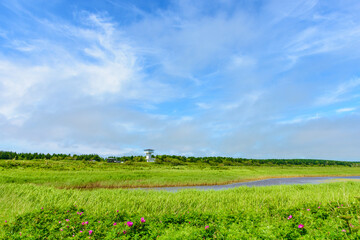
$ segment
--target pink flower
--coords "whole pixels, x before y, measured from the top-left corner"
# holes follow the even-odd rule
[[[89,230],[89,235],[90,235],[94,232],[92,230]]]
[[[61,221],[58,222],[61,223]]]
[[[303,228],[305,226],[301,224],[300,225],[299,223],[298,228]]]
[[[116,222],[112,224],[114,225],[114,226],[118,224]]]
[[[289,215],[288,219],[287,217],[288,220],[292,219],[293,216],[291,215]]]
[[[6,219],[5,222],[6,223],[7,223]]]
[[[307,211],[310,211],[310,209],[307,209]]]
[[[116,211],[119,212],[119,210]]]
[[[60,229],[60,231],[63,231],[63,229]]]
[[[20,236],[22,235],[21,231],[20,234],[19,232]]]
[[[125,231],[124,229],[123,234],[126,234],[126,230]]]
[[[209,226],[205,226],[205,230],[209,228]]]
[[[130,222],[130,221],[126,223],[130,228],[133,224],[133,222]]]
[[[43,210],[43,206],[41,209]]]
[[[346,230],[344,229],[342,229],[342,232],[346,232]]]
[[[80,223],[83,225],[86,223],[84,222]]]
[[[80,233],[84,232],[80,230]]]
[[[66,219],[67,223],[69,220],[70,219]]]
[[[320,206],[318,206],[318,209],[320,209]]]
[[[147,222],[146,221],[143,216],[141,219],[142,224],[143,223]]]
[[[86,221],[85,224],[88,224],[88,221]]]
[[[100,223],[100,221],[97,222]]]

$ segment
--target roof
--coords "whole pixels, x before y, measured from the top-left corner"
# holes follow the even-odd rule
[[[152,151],[153,152],[155,150],[151,149],[144,149],[144,151],[151,152]]]

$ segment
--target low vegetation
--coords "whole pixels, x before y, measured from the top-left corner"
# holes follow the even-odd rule
[[[360,182],[345,182],[315,185],[306,185],[259,187],[254,188],[244,187],[222,191],[206,191],[186,190],[174,193],[161,191],[125,190],[119,189],[112,190],[104,189],[98,189],[90,191],[72,190],[63,190],[50,187],[22,184],[0,184],[0,217],[2,228],[0,235],[2,239],[41,239],[45,236],[51,239],[127,239],[267,239],[359,239],[359,225],[360,203],[355,198],[360,195]]]
[[[0,239],[167,239],[359,239],[360,215],[360,182],[350,181],[313,185],[289,185],[265,187],[241,187],[228,190],[214,191],[185,190],[174,192],[147,190],[133,190],[116,188],[168,186],[203,185],[220,184],[276,177],[313,176],[348,176],[360,174],[358,163],[346,163],[330,161],[326,164],[318,160],[299,160],[298,164],[293,160],[245,160],[231,159],[231,165],[226,158],[188,158],[168,156],[157,156],[157,163],[146,163],[139,157],[128,160],[119,159],[125,163],[107,163],[104,158],[91,159],[94,155],[81,155],[82,160],[75,161],[74,156],[57,156],[31,158],[20,154],[0,161]],[[251,161],[260,161],[255,164]]]
[[[52,186],[60,188],[79,188],[83,189],[102,188],[124,188],[147,187],[181,186],[226,184],[267,178],[284,177],[309,176],[344,176],[359,175],[360,167],[338,166],[212,166],[208,164],[202,164],[196,163],[178,166],[140,162],[123,164],[119,163],[93,162],[85,161],[59,160],[55,161],[49,160],[2,160],[0,163],[0,183],[30,183],[40,185]]]

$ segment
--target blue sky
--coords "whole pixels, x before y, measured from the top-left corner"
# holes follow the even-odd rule
[[[158,154],[172,154],[202,156],[226,156],[256,158],[310,158],[352,160],[360,160],[360,14],[360,2],[356,0],[246,1],[231,0],[205,1],[124,1],[4,0],[0,2],[0,149],[21,152],[98,153],[104,155],[141,155],[144,148],[154,148]]]

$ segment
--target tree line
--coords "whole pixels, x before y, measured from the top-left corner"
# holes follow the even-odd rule
[[[243,158],[221,157],[191,157],[172,155],[157,155],[155,158],[155,164],[182,165],[190,164],[192,163],[205,164],[217,166],[259,166],[263,165],[270,166],[274,165],[279,166],[293,165],[304,166],[346,166],[353,167],[360,166],[360,162],[339,161],[331,160],[305,159],[251,159]],[[7,151],[0,151],[0,160],[37,160],[41,159],[46,160],[69,160],[92,161],[124,162],[128,163],[135,162],[146,162],[145,156],[133,156],[109,157],[105,158],[100,156],[97,154],[84,154],[80,155],[72,154],[60,154],[52,153],[54,154],[34,153],[19,153]]]
[[[48,154],[40,153],[19,153],[7,151],[0,151],[0,160],[41,160],[39,159],[48,160],[85,160],[90,161],[92,160],[97,161],[101,161],[105,159],[96,154],[87,154],[79,155],[73,154],[75,155],[67,154],[58,154],[54,153],[52,154],[46,153]]]

